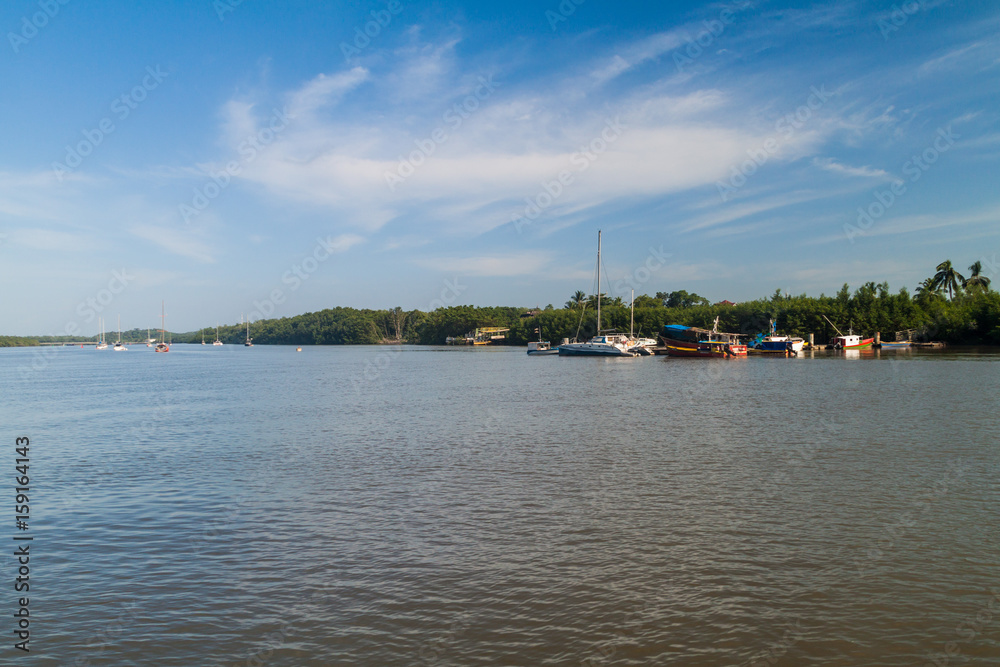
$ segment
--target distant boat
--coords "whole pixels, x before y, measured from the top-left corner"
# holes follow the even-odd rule
[[[854,335],[850,328],[848,334],[844,334],[824,315],[821,316],[837,331],[838,335],[832,338],[826,347],[829,349],[843,350],[852,349],[860,349],[871,348],[874,341],[874,337],[866,339],[858,335]]]
[[[150,331],[147,327],[147,333],[146,348],[154,346],[152,345],[157,341],[153,338],[151,338],[149,334]]]
[[[120,314],[118,317],[118,338],[116,342],[113,347],[113,351],[127,351],[128,348],[124,346],[121,339]]]
[[[213,343],[214,346],[219,346],[223,345],[223,344],[219,338],[218,330],[218,326],[217,324],[216,331],[216,337],[214,342]]]
[[[634,332],[634,308],[635,298],[634,289],[631,292],[630,317],[629,350],[639,356],[649,356],[653,354],[652,348],[656,346],[657,341],[653,339],[640,337],[636,338]]]
[[[840,350],[870,348],[874,342],[874,338],[862,338],[862,336],[850,334],[833,337],[827,347]]]
[[[165,306],[163,302],[161,302],[161,337],[155,348],[155,352],[169,352],[169,347],[165,341]]]
[[[752,353],[761,354],[776,354],[785,355],[798,353],[803,349],[805,340],[802,338],[776,334],[776,328],[774,320],[770,319],[770,334],[766,336],[760,335],[748,345],[748,351]]]
[[[528,342],[527,354],[533,356],[554,355],[558,355],[558,349],[553,349],[548,341],[541,341],[541,333],[540,324],[536,318],[537,325],[535,332],[538,334],[539,340]]]
[[[206,345],[206,343],[204,339],[204,333],[202,330],[202,338],[201,345]]]
[[[562,356],[600,356],[623,357],[633,357],[637,354],[630,350],[631,342],[628,337],[622,334],[601,334],[601,292],[600,277],[601,255],[601,232],[599,229],[598,236],[597,269],[597,334],[587,342],[577,342],[561,344],[558,348],[558,353]]]
[[[109,348],[105,340],[104,330],[103,319],[99,318],[99,322],[101,327],[100,339],[94,349],[100,350],[104,350]]]
[[[252,339],[249,335],[249,318],[247,318],[246,324],[247,330],[246,339],[244,345],[245,347],[249,347],[253,346]]]
[[[718,316],[712,330],[703,329],[681,325],[665,325],[661,331],[660,337],[667,354],[674,357],[723,358],[743,357],[747,356],[747,346],[739,342],[740,334],[718,332]]]
[[[559,354],[558,348],[552,349],[549,341],[530,341],[528,344],[527,354],[532,356],[553,355]]]

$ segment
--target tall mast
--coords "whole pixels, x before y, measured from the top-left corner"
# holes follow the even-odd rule
[[[598,250],[597,259],[597,330],[596,335],[600,337],[601,326],[600,328],[601,320],[601,279],[600,275],[601,261],[601,230],[599,230]]]
[[[161,300],[161,343],[165,343],[165,302]]]
[[[634,288],[631,291],[631,301],[630,324],[630,339],[632,339],[634,334],[633,335],[634,325]]]

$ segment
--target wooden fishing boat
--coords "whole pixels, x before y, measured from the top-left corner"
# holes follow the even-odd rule
[[[739,341],[741,334],[718,332],[718,318],[716,318],[714,328],[710,330],[680,325],[665,325],[660,334],[660,339],[668,355],[675,357],[714,358],[731,358],[747,356],[747,346]]]
[[[833,349],[860,349],[871,348],[875,338],[863,338],[858,335],[848,334],[837,336],[832,338],[828,346]]]

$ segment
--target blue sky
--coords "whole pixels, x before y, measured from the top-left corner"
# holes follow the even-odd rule
[[[230,0],[164,3],[16,0],[0,9],[0,129],[0,263],[4,284],[0,334],[95,333],[98,313],[127,327],[157,327],[161,300],[167,303],[168,328],[183,330],[239,321],[241,313],[292,315],[334,306],[428,308],[443,304],[559,306],[577,289],[592,292],[596,231],[601,228],[612,293],[687,290],[715,299],[743,300],[782,291],[817,295],[872,280],[912,289],[945,258],[963,269],[978,258],[995,274],[1000,235],[997,165],[1000,154],[1000,6],[986,1],[665,3],[584,1],[481,3],[464,2],[278,3]]]

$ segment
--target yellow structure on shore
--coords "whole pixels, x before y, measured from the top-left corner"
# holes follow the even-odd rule
[[[450,337],[446,338],[446,344],[451,345],[488,345],[498,340],[503,340],[506,338],[505,334],[510,328],[492,327],[482,327],[475,330],[460,337]]]

